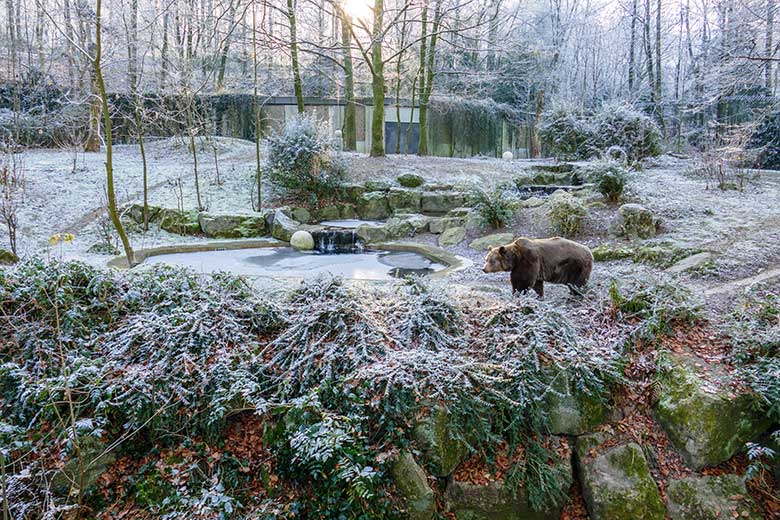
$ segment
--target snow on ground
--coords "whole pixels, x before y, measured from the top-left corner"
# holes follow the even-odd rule
[[[646,168],[633,175],[629,199],[644,204],[663,219],[663,231],[655,241],[671,241],[686,247],[701,248],[717,253],[712,263],[703,269],[684,275],[686,281],[701,290],[758,273],[780,265],[780,173],[764,172],[742,191],[716,189],[711,181],[691,174],[693,162],[665,156],[647,162]],[[21,224],[20,249],[21,254],[52,254],[103,265],[108,256],[88,253],[88,248],[99,241],[95,216],[100,207],[105,184],[104,153],[79,154],[77,172],[72,172],[72,153],[59,150],[32,150],[24,153],[27,185],[25,203],[19,218]],[[403,172],[419,173],[430,182],[488,185],[507,180],[540,162],[527,160],[504,161],[490,158],[452,159],[435,157],[393,156],[377,159],[358,154],[347,154],[352,181],[394,179]],[[212,212],[251,211],[254,194],[255,148],[252,142],[226,138],[216,138],[217,156],[221,182],[216,183],[216,166],[211,142],[201,141],[198,156],[203,204]],[[180,138],[153,140],[147,145],[151,205],[196,209],[192,154]],[[114,164],[117,193],[120,201],[141,200],[142,166],[137,145],[116,146]],[[463,243],[450,249],[475,261],[475,266],[454,275],[453,281],[482,284],[496,289],[508,287],[504,276],[481,273],[482,253],[470,249],[467,244],[479,234],[471,233]],[[595,204],[579,239],[592,247],[605,241],[608,223],[616,208]],[[539,237],[553,234],[544,208],[525,209],[510,230],[516,235]],[[203,240],[175,235],[153,228],[147,233],[131,232],[134,248]],[[597,264],[593,279],[605,281],[614,275],[625,276],[651,268],[626,261]],[[51,248],[47,239],[56,232],[73,232],[76,236],[75,243]],[[273,194],[267,181],[263,186],[263,201],[273,206]],[[436,244],[436,235],[421,235],[413,240]],[[550,294],[565,297],[565,288],[552,288]],[[1,230],[0,245],[8,239]]]

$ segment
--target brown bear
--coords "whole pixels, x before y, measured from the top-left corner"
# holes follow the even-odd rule
[[[544,239],[532,239],[521,237],[510,244],[490,249],[486,257],[483,272],[487,273],[509,271],[513,292],[524,291],[532,288],[542,298],[544,294],[543,282],[566,284],[573,293],[578,293],[577,288],[584,286],[589,280],[593,263],[593,256],[589,248],[581,244],[559,237]]]

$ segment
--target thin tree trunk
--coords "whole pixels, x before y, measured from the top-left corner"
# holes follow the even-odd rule
[[[96,69],[93,66],[92,71],[90,84],[91,88],[88,133],[84,146],[84,152],[98,152],[100,149],[101,141],[100,136],[101,100]],[[107,103],[102,105],[105,109]]]
[[[132,248],[118,214],[113,175],[113,154],[110,116],[108,106],[108,102],[101,64],[102,43],[101,38],[102,27],[101,22],[101,0],[96,0],[95,31],[95,39],[93,64],[96,89],[100,98],[106,132],[106,159],[105,166],[106,170],[108,209],[109,215],[123,245],[129,266],[135,265],[135,260]]]
[[[138,81],[138,61],[137,57],[138,53],[138,0],[131,0],[130,24],[128,38],[128,79],[130,92],[135,93]]]
[[[253,110],[255,129],[256,182],[257,196],[257,204],[256,211],[262,211],[262,176],[260,146],[260,113],[258,103],[258,88],[257,69],[258,65],[257,54],[257,36],[256,13],[256,5],[253,1],[252,12],[252,36],[253,58]]]
[[[296,16],[294,9],[294,0],[287,0],[287,15],[289,23],[290,35],[290,46],[294,88],[298,111],[301,115],[304,111],[304,103],[301,78],[299,65],[297,39]]]
[[[665,122],[663,112],[663,100],[662,77],[662,42],[661,38],[662,28],[662,0],[657,0],[656,25],[656,38],[655,42],[656,48],[655,86],[656,94],[655,92],[656,109],[661,130],[664,135],[666,134]]]
[[[634,92],[635,70],[635,61],[636,33],[637,11],[637,6],[638,0],[633,0],[631,13],[630,34],[629,54],[628,75],[628,88],[629,92]]]
[[[345,78],[344,83],[345,110],[343,136],[344,142],[344,149],[350,151],[356,151],[356,107],[354,89],[354,80],[353,63],[351,51],[351,36],[350,29],[351,19],[343,10],[339,10],[341,17],[341,35],[343,51],[343,62]]]
[[[216,88],[217,91],[221,91],[224,87],[226,68],[228,59],[230,43],[230,33],[233,27],[237,6],[238,5],[232,2],[231,3],[228,16],[228,31],[229,31],[224,40],[223,47],[221,53]],[[255,16],[254,11],[254,2],[253,5],[253,17]]]
[[[380,157],[385,155],[384,140],[384,88],[385,84],[384,77],[384,65],[382,55],[382,40],[384,5],[384,0],[375,0],[373,11],[374,18],[372,36],[372,87],[373,101],[371,157]]]
[[[425,85],[420,102],[420,140],[418,148],[418,155],[428,155],[428,109],[433,87],[435,60],[435,54],[441,17],[441,0],[436,0],[434,12],[434,18],[429,37],[430,41],[428,45],[427,56],[427,61],[424,74],[425,76]]]
[[[766,29],[765,46],[767,58],[771,58],[774,53],[773,44],[774,22],[775,0],[767,0]],[[765,66],[765,87],[771,95],[773,82],[773,72],[772,61],[771,59],[767,59]]]
[[[169,39],[169,18],[168,9],[165,9],[163,16],[163,29],[161,53],[160,85],[161,89],[165,88],[167,79]]]

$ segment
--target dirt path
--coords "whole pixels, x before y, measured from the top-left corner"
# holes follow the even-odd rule
[[[758,283],[780,277],[780,267],[766,270],[753,276],[733,281],[713,287],[704,291],[704,296],[711,296],[727,294],[752,285]]]

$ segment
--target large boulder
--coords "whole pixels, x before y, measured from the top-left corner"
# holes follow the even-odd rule
[[[267,232],[266,222],[263,215],[257,213],[253,214],[246,213],[240,214],[218,214],[203,212],[199,214],[199,222],[201,230],[206,236],[216,238],[235,238],[264,236]]]
[[[512,489],[503,482],[492,482],[484,484],[477,484],[461,481],[454,475],[449,481],[444,494],[444,501],[447,508],[458,520],[557,520],[560,515],[560,508],[538,511],[534,510],[529,501],[527,489],[521,486]],[[570,453],[567,441],[558,438],[558,446],[553,450],[560,455],[552,469],[559,489],[568,490],[572,482],[572,470]]]
[[[575,451],[579,475],[587,508],[592,520],[665,520],[665,507],[661,500],[657,486],[650,473],[648,463],[640,446],[634,443],[625,444],[610,448],[601,453],[597,452],[600,444],[607,440],[605,435],[599,433],[577,438]]]
[[[421,197],[421,211],[426,214],[439,215],[445,214],[451,210],[462,206],[466,203],[467,197],[465,193],[458,191],[424,191]]]
[[[367,244],[379,243],[388,240],[388,232],[384,225],[368,224],[362,224],[357,227],[355,231],[359,238]]]
[[[400,238],[404,238],[412,236],[415,234],[415,229],[408,218],[392,217],[383,225],[387,233],[387,238],[393,239]]]
[[[271,228],[271,233],[274,238],[287,242],[289,242],[292,236],[299,228],[299,223],[295,221],[286,214],[285,210],[280,208],[274,211],[273,216],[273,220]]]
[[[11,251],[1,248],[0,249],[0,265],[11,265],[15,263],[19,260],[18,256]]]
[[[610,232],[614,235],[630,239],[634,239],[638,238],[645,239],[655,236],[657,231],[658,222],[653,213],[645,207],[639,204],[630,203],[620,206],[617,215],[610,226]]]
[[[551,371],[549,375],[551,382],[550,390],[544,395],[544,407],[548,415],[548,426],[550,433],[557,435],[573,435],[577,436],[594,431],[597,427],[608,420],[610,412],[610,407],[596,396],[573,391],[571,383],[565,373],[557,371]]]
[[[340,185],[338,188],[338,192],[340,199],[344,202],[355,204],[359,201],[363,194],[368,191],[364,185],[356,183],[346,183]]]
[[[369,220],[382,220],[387,218],[391,214],[388,202],[388,196],[386,192],[376,191],[372,191],[366,193],[361,196],[357,203],[357,211],[361,218]]]
[[[719,385],[707,380],[721,377],[716,375],[706,379],[697,374],[690,361],[683,356],[671,355],[669,366],[659,373],[656,389],[658,399],[654,409],[656,417],[668,435],[670,440],[689,466],[696,470],[724,462],[744,448],[746,442],[753,440],[770,426],[771,420],[760,410],[756,397],[750,393],[734,391],[726,380]]]
[[[183,235],[199,235],[201,231],[198,212],[194,210],[188,211],[181,211],[177,209],[164,208],[159,211],[159,218],[160,228],[171,233]]]
[[[407,451],[403,451],[392,464],[390,472],[395,482],[396,487],[403,498],[406,517],[412,520],[429,520],[436,514],[435,494],[429,485],[425,473],[415,461],[413,455]]]
[[[705,520],[720,520],[732,518],[751,520],[761,520],[763,516],[746,490],[744,479],[736,475],[722,475],[718,476],[692,476],[687,478],[670,480],[668,488],[668,516],[673,520],[686,520],[690,519]]]
[[[127,216],[133,221],[139,224],[143,224],[144,219],[143,216],[143,204],[139,203],[133,203],[123,211],[123,215]],[[158,219],[161,209],[159,206],[148,205],[148,222],[154,222]]]
[[[418,445],[423,451],[423,460],[432,474],[439,477],[448,476],[468,455],[468,446],[462,441],[452,436],[450,428],[450,416],[444,407],[435,406],[429,416],[419,422],[414,431],[414,437]]]
[[[411,173],[405,173],[398,176],[397,180],[400,185],[407,188],[416,188],[420,186],[424,183],[424,179],[419,175]]]
[[[453,246],[458,244],[464,240],[466,233],[466,229],[463,227],[453,227],[455,228],[450,228],[441,233],[438,241],[440,246],[445,247]]]
[[[493,234],[490,234],[474,240],[470,242],[469,247],[481,251],[489,250],[492,247],[497,247],[511,243],[514,239],[514,235],[511,233],[497,233]]]
[[[402,188],[391,188],[387,194],[387,200],[389,208],[392,212],[397,212],[416,213],[420,211],[422,193],[417,190]]]
[[[439,234],[450,228],[463,227],[465,223],[464,217],[448,217],[434,218],[436,217],[430,219],[428,227],[430,232],[434,234]]]
[[[294,207],[290,209],[289,216],[294,220],[300,223],[304,224],[308,224],[311,220],[311,215],[310,211],[305,208],[299,207]]]
[[[312,235],[309,231],[303,230],[298,230],[293,233],[290,239],[290,244],[294,249],[302,251],[309,251],[314,249],[314,240]]]
[[[66,460],[60,469],[53,475],[52,482],[53,487],[64,490],[73,487],[73,483],[80,482],[82,491],[87,492],[96,485],[99,478],[116,460],[116,456],[105,441],[97,437],[85,435],[79,437],[80,459],[75,454]]]

